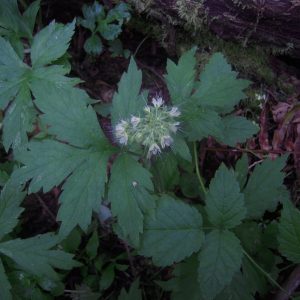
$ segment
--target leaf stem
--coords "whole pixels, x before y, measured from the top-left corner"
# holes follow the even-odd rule
[[[271,277],[269,273],[264,270],[261,266],[257,264],[253,258],[243,249],[243,252],[244,254],[248,259],[263,275],[275,286],[285,293],[288,294],[288,292],[275,280]]]
[[[207,194],[207,189],[205,187],[202,177],[200,173],[199,166],[197,151],[197,147],[196,142],[192,143],[194,144],[194,156],[196,172],[200,185],[202,190],[205,195]]]

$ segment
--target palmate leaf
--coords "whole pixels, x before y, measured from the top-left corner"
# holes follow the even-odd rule
[[[198,107],[193,103],[189,102],[183,110],[183,117],[184,122],[182,130],[189,140],[190,141],[197,141],[209,136],[211,136],[217,139],[222,136],[223,132],[223,126],[221,118],[216,112],[210,109]]]
[[[177,65],[175,63],[168,59],[167,64],[167,74],[165,77],[167,85],[171,98],[173,104],[179,105],[188,100],[194,87],[196,61],[195,56],[196,46],[190,50],[184,53],[180,58]]]
[[[283,208],[280,221],[279,228],[279,234],[278,238],[279,244],[279,249],[281,253],[291,261],[295,263],[300,263],[300,213],[298,209],[288,200],[283,203]]]
[[[231,232],[226,230],[222,231],[218,230],[214,230],[206,236],[206,238],[204,246],[199,255],[199,261],[198,278],[203,298],[207,300],[214,299],[223,289],[226,286],[232,281],[234,275],[239,269],[241,265],[243,253],[240,243],[236,236]]]
[[[9,180],[4,187],[1,192],[0,199],[0,240],[7,234],[11,232],[18,222],[18,217],[24,209],[19,206],[25,197],[25,193],[20,191],[20,188],[10,180]]]
[[[31,94],[29,89],[26,85],[22,85],[14,101],[9,106],[5,115],[3,122],[4,131],[3,132],[3,144],[7,153],[11,145],[14,149],[28,142],[27,132],[31,132],[33,129],[33,119],[34,121],[37,114],[37,112],[33,105],[31,98]]]
[[[50,233],[49,234],[45,234],[26,239],[16,239],[0,243],[0,254],[7,256],[15,262],[21,268],[30,273],[40,277],[44,276],[58,281],[59,278],[53,268],[56,268],[68,270],[81,265],[72,259],[73,255],[67,253],[59,250],[50,250],[58,243],[59,239],[54,235]]]
[[[73,22],[68,24],[64,26],[60,24],[56,24],[55,21],[51,22],[50,24],[35,35],[31,49],[31,61],[34,68],[48,64],[52,62],[60,57],[65,53],[69,46],[70,41],[74,33],[75,25],[75,19]]]
[[[131,117],[131,115],[138,115],[145,105],[147,101],[139,94],[140,92],[142,81],[142,72],[136,68],[137,66],[133,58],[131,58],[127,73],[123,74],[120,81],[118,85],[118,92],[115,93],[113,98],[111,115],[112,113],[112,122],[114,126],[117,123],[122,119],[127,119]]]
[[[225,144],[233,147],[238,143],[242,143],[246,141],[246,140],[256,134],[259,128],[258,126],[254,124],[250,121],[243,117],[231,116],[227,116],[222,119],[223,127],[223,134],[219,137],[218,138],[219,141]]]
[[[143,231],[143,227],[144,213],[148,212],[154,209],[155,205],[155,198],[148,193],[153,191],[153,185],[151,179],[151,174],[136,161],[137,160],[128,154],[122,154],[117,158],[112,167],[108,194],[108,198],[111,203],[112,214],[118,218],[118,223],[122,229],[124,235],[129,238],[136,247],[139,243],[139,236]]]
[[[28,69],[28,68],[20,59],[14,50],[11,46],[10,43],[1,37],[0,38],[0,108],[4,110],[8,103],[18,92],[20,83],[24,80],[24,76]]]
[[[204,107],[213,108],[220,112],[224,113],[232,111],[234,106],[242,99],[246,97],[243,91],[251,83],[247,80],[237,79],[237,73],[231,70],[231,67],[221,53],[215,53],[209,60],[200,76],[200,83],[196,91],[192,97],[200,106]]]
[[[69,42],[74,30],[74,22],[65,26],[52,23],[35,36],[31,51],[32,58],[34,62],[32,68],[23,63],[9,43],[0,37],[0,108],[5,109],[9,101],[15,97],[14,101],[10,103],[4,118],[3,127],[3,138],[6,151],[11,147],[14,149],[27,142],[27,132],[32,131],[34,122],[36,118],[37,113],[32,102],[31,91],[37,100],[42,95],[47,95],[56,90],[66,89],[69,90],[81,80],[68,78],[65,76],[69,70],[60,65],[48,66],[43,66],[43,64],[47,64],[63,55],[67,49]]]
[[[19,183],[24,183],[31,179],[29,186],[29,192],[36,192],[41,189],[45,192],[60,184],[69,176],[63,187],[63,192],[60,199],[61,205],[57,218],[62,221],[60,234],[67,235],[77,224],[85,231],[91,221],[92,212],[100,209],[101,198],[104,192],[104,187],[106,180],[106,172],[107,162],[110,156],[115,151],[108,142],[99,126],[95,112],[86,104],[86,95],[77,89],[69,90],[61,89],[56,91],[56,95],[45,95],[36,100],[36,104],[43,113],[44,122],[49,126],[49,131],[59,139],[70,144],[62,143],[54,140],[32,141],[23,150],[16,154],[16,159],[25,165],[13,173],[14,180]]]
[[[198,270],[198,264],[197,255],[193,255],[187,259],[179,264],[176,265],[174,271],[174,277],[175,277],[172,281],[172,287],[171,292],[172,290],[171,299],[174,300],[181,300],[185,299],[194,300],[202,300],[204,299],[201,295],[199,284],[197,280]]]
[[[283,156],[272,161],[268,159],[266,160],[260,165],[255,168],[249,180],[245,189],[244,188],[245,203],[247,210],[247,216],[253,218],[259,218],[263,215],[266,210],[272,211],[275,210],[277,205],[279,201],[282,201],[282,197],[285,197],[280,192],[283,183],[284,175],[281,171],[285,165],[287,157]]]
[[[20,13],[17,0],[2,0],[0,3],[0,27],[5,29],[7,33],[6,36],[14,36],[18,38],[21,37],[31,38],[34,27],[36,16],[39,9],[40,1],[38,0],[31,3],[23,14],[23,17]]]
[[[215,176],[210,183],[209,190],[206,199],[206,211],[210,222],[215,226],[221,229],[230,229],[240,224],[246,215],[246,210],[244,204],[244,196],[240,192],[239,184],[238,183],[233,172],[233,171],[227,169],[223,163],[216,172]]]
[[[173,199],[170,196],[164,195],[157,202],[157,207],[154,215],[150,215],[146,216],[144,232],[141,241],[141,246],[139,252],[142,255],[152,257],[154,264],[161,266],[167,266],[180,261],[189,256],[194,252],[198,251],[202,245],[204,239],[204,235],[202,229],[202,218],[197,209],[181,201]]]

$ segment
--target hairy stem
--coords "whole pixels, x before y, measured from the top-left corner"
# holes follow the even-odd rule
[[[193,144],[194,144],[194,156],[196,172],[200,185],[202,190],[205,195],[207,194],[207,189],[206,189],[204,184],[203,179],[200,173],[199,166],[197,150],[197,146],[195,141]]]

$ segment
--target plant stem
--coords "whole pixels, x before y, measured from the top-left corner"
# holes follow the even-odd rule
[[[288,294],[288,292],[275,280],[270,276],[270,274],[265,271],[262,267],[258,265],[252,257],[243,249],[243,252],[244,254],[255,267],[267,278],[270,282],[271,283],[282,291]]]
[[[194,156],[196,172],[200,185],[202,190],[205,195],[207,194],[207,191],[204,184],[202,177],[200,173],[198,159],[197,151],[197,147],[196,142],[192,143],[194,144]]]

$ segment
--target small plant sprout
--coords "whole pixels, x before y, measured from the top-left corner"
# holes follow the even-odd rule
[[[115,126],[115,136],[120,145],[135,144],[142,145],[147,151],[147,158],[150,159],[151,157],[161,153],[162,149],[170,146],[173,142],[172,134],[175,134],[180,124],[176,119],[181,114],[178,108],[165,106],[162,97],[154,97],[152,100],[152,105],[146,105],[144,108],[144,115],[141,117],[135,116],[131,116],[130,121],[122,120]]]

